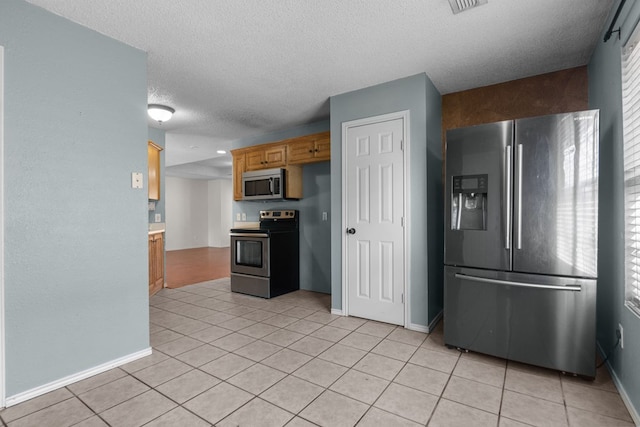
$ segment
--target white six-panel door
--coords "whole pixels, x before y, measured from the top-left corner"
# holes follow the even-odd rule
[[[402,117],[358,126],[349,126],[346,130],[345,182],[346,196],[346,243],[347,313],[351,315],[400,325],[404,325],[404,234],[403,230],[404,212],[404,157],[402,149],[404,124]]]

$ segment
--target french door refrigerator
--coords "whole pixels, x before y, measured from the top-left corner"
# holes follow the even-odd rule
[[[444,339],[446,345],[589,377],[595,377],[596,344],[595,340],[597,265],[598,180],[599,111],[593,110],[506,121],[447,131],[446,152]]]

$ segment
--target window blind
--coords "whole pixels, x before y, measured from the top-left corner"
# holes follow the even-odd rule
[[[625,303],[631,310],[640,316],[640,42],[640,31],[637,27],[632,36],[622,50],[622,92],[623,126],[624,176],[625,241]]]

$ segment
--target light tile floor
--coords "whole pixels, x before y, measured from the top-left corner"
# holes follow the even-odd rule
[[[429,335],[373,321],[329,314],[330,296],[301,290],[269,300],[231,293],[228,278],[172,290],[166,288],[150,299],[152,355],[1,411],[2,422],[9,426],[188,426],[377,426],[632,426],[632,420],[604,367],[598,370],[597,380],[591,382],[552,371],[472,353],[462,353],[444,347],[441,327]]]

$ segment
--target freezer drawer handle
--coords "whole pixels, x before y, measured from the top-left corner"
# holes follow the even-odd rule
[[[535,284],[520,282],[502,280],[487,278],[471,276],[463,274],[455,273],[455,278],[486,283],[498,284],[503,285],[532,288],[541,289],[563,290],[568,291],[581,291],[581,285],[551,285]]]

